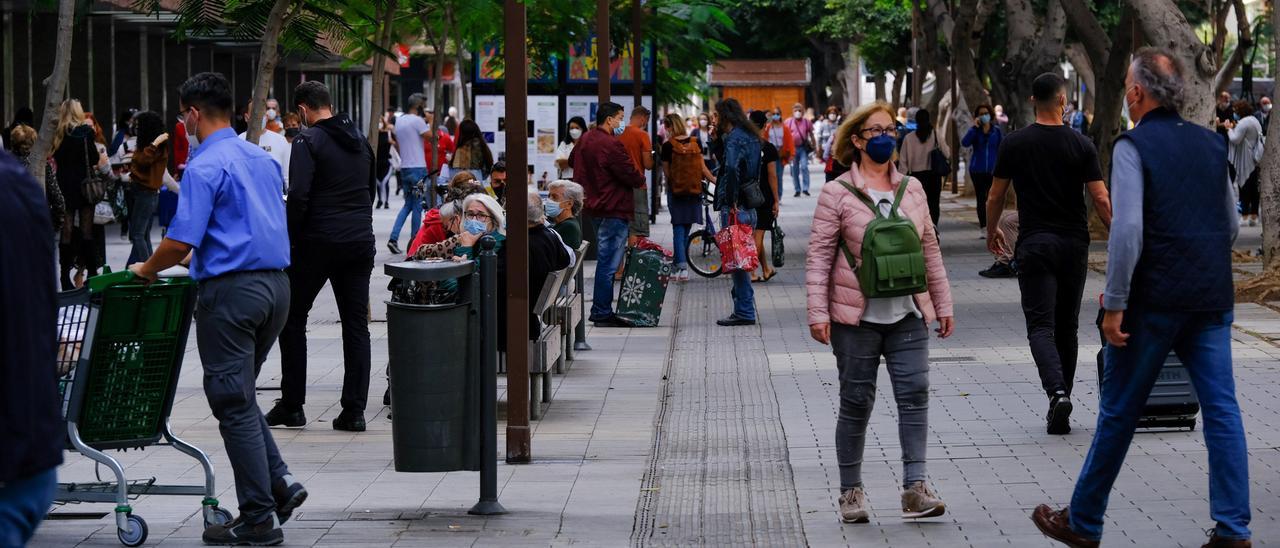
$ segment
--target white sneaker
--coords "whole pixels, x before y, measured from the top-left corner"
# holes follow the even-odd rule
[[[987,236],[986,231],[986,229],[980,227],[979,232],[978,239],[983,240],[985,240]]]
[[[1251,217],[1248,222],[1248,226],[1253,227],[1257,225],[1257,218],[1255,217]]]

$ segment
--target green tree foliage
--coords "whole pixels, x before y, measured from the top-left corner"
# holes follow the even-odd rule
[[[657,53],[655,105],[681,104],[692,95],[706,95],[706,66],[729,55],[731,49],[723,40],[734,32],[735,24],[724,9],[725,2],[718,0],[650,0],[644,4],[646,11],[642,31],[645,41],[654,44]],[[631,28],[632,0],[612,1],[611,12],[611,38],[616,49],[632,40],[636,29]]]
[[[815,30],[815,34],[829,40],[854,44],[868,71],[872,74],[883,74],[911,64],[911,6],[901,0],[827,0],[824,13]]]

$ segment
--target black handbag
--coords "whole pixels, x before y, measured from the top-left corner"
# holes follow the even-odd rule
[[[784,245],[785,234],[775,218],[771,231],[771,239],[772,263],[775,268],[780,268],[784,266],[785,260],[785,243]]]
[[[81,183],[81,194],[87,204],[93,205],[103,201],[107,193],[106,182],[105,178],[97,170],[97,166],[89,161],[89,147],[90,139],[85,138],[85,155],[87,174]]]
[[[930,170],[934,174],[945,178],[950,175],[951,171],[950,161],[945,154],[941,151],[937,141],[938,137],[936,133],[933,136],[936,144],[929,154]]]
[[[761,180],[764,174],[762,172],[765,167],[763,163],[763,151],[762,149],[759,167],[757,170],[757,177],[750,179],[740,179],[739,186],[739,206],[745,209],[755,209],[760,207],[767,202],[764,189]],[[739,172],[741,174],[746,174],[745,164]]]

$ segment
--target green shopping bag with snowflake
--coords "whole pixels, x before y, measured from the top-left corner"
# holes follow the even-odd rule
[[[653,327],[658,325],[669,277],[672,271],[672,253],[651,240],[642,238],[632,247],[628,248],[616,314],[620,318],[635,327]]]

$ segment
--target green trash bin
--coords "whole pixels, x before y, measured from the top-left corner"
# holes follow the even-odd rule
[[[474,262],[410,262],[385,264],[385,272],[402,283],[423,282],[438,284],[456,279],[456,295],[448,302],[437,304],[418,304],[387,301],[388,342],[394,464],[398,472],[436,472],[480,469],[481,395],[478,294],[478,276]]]

